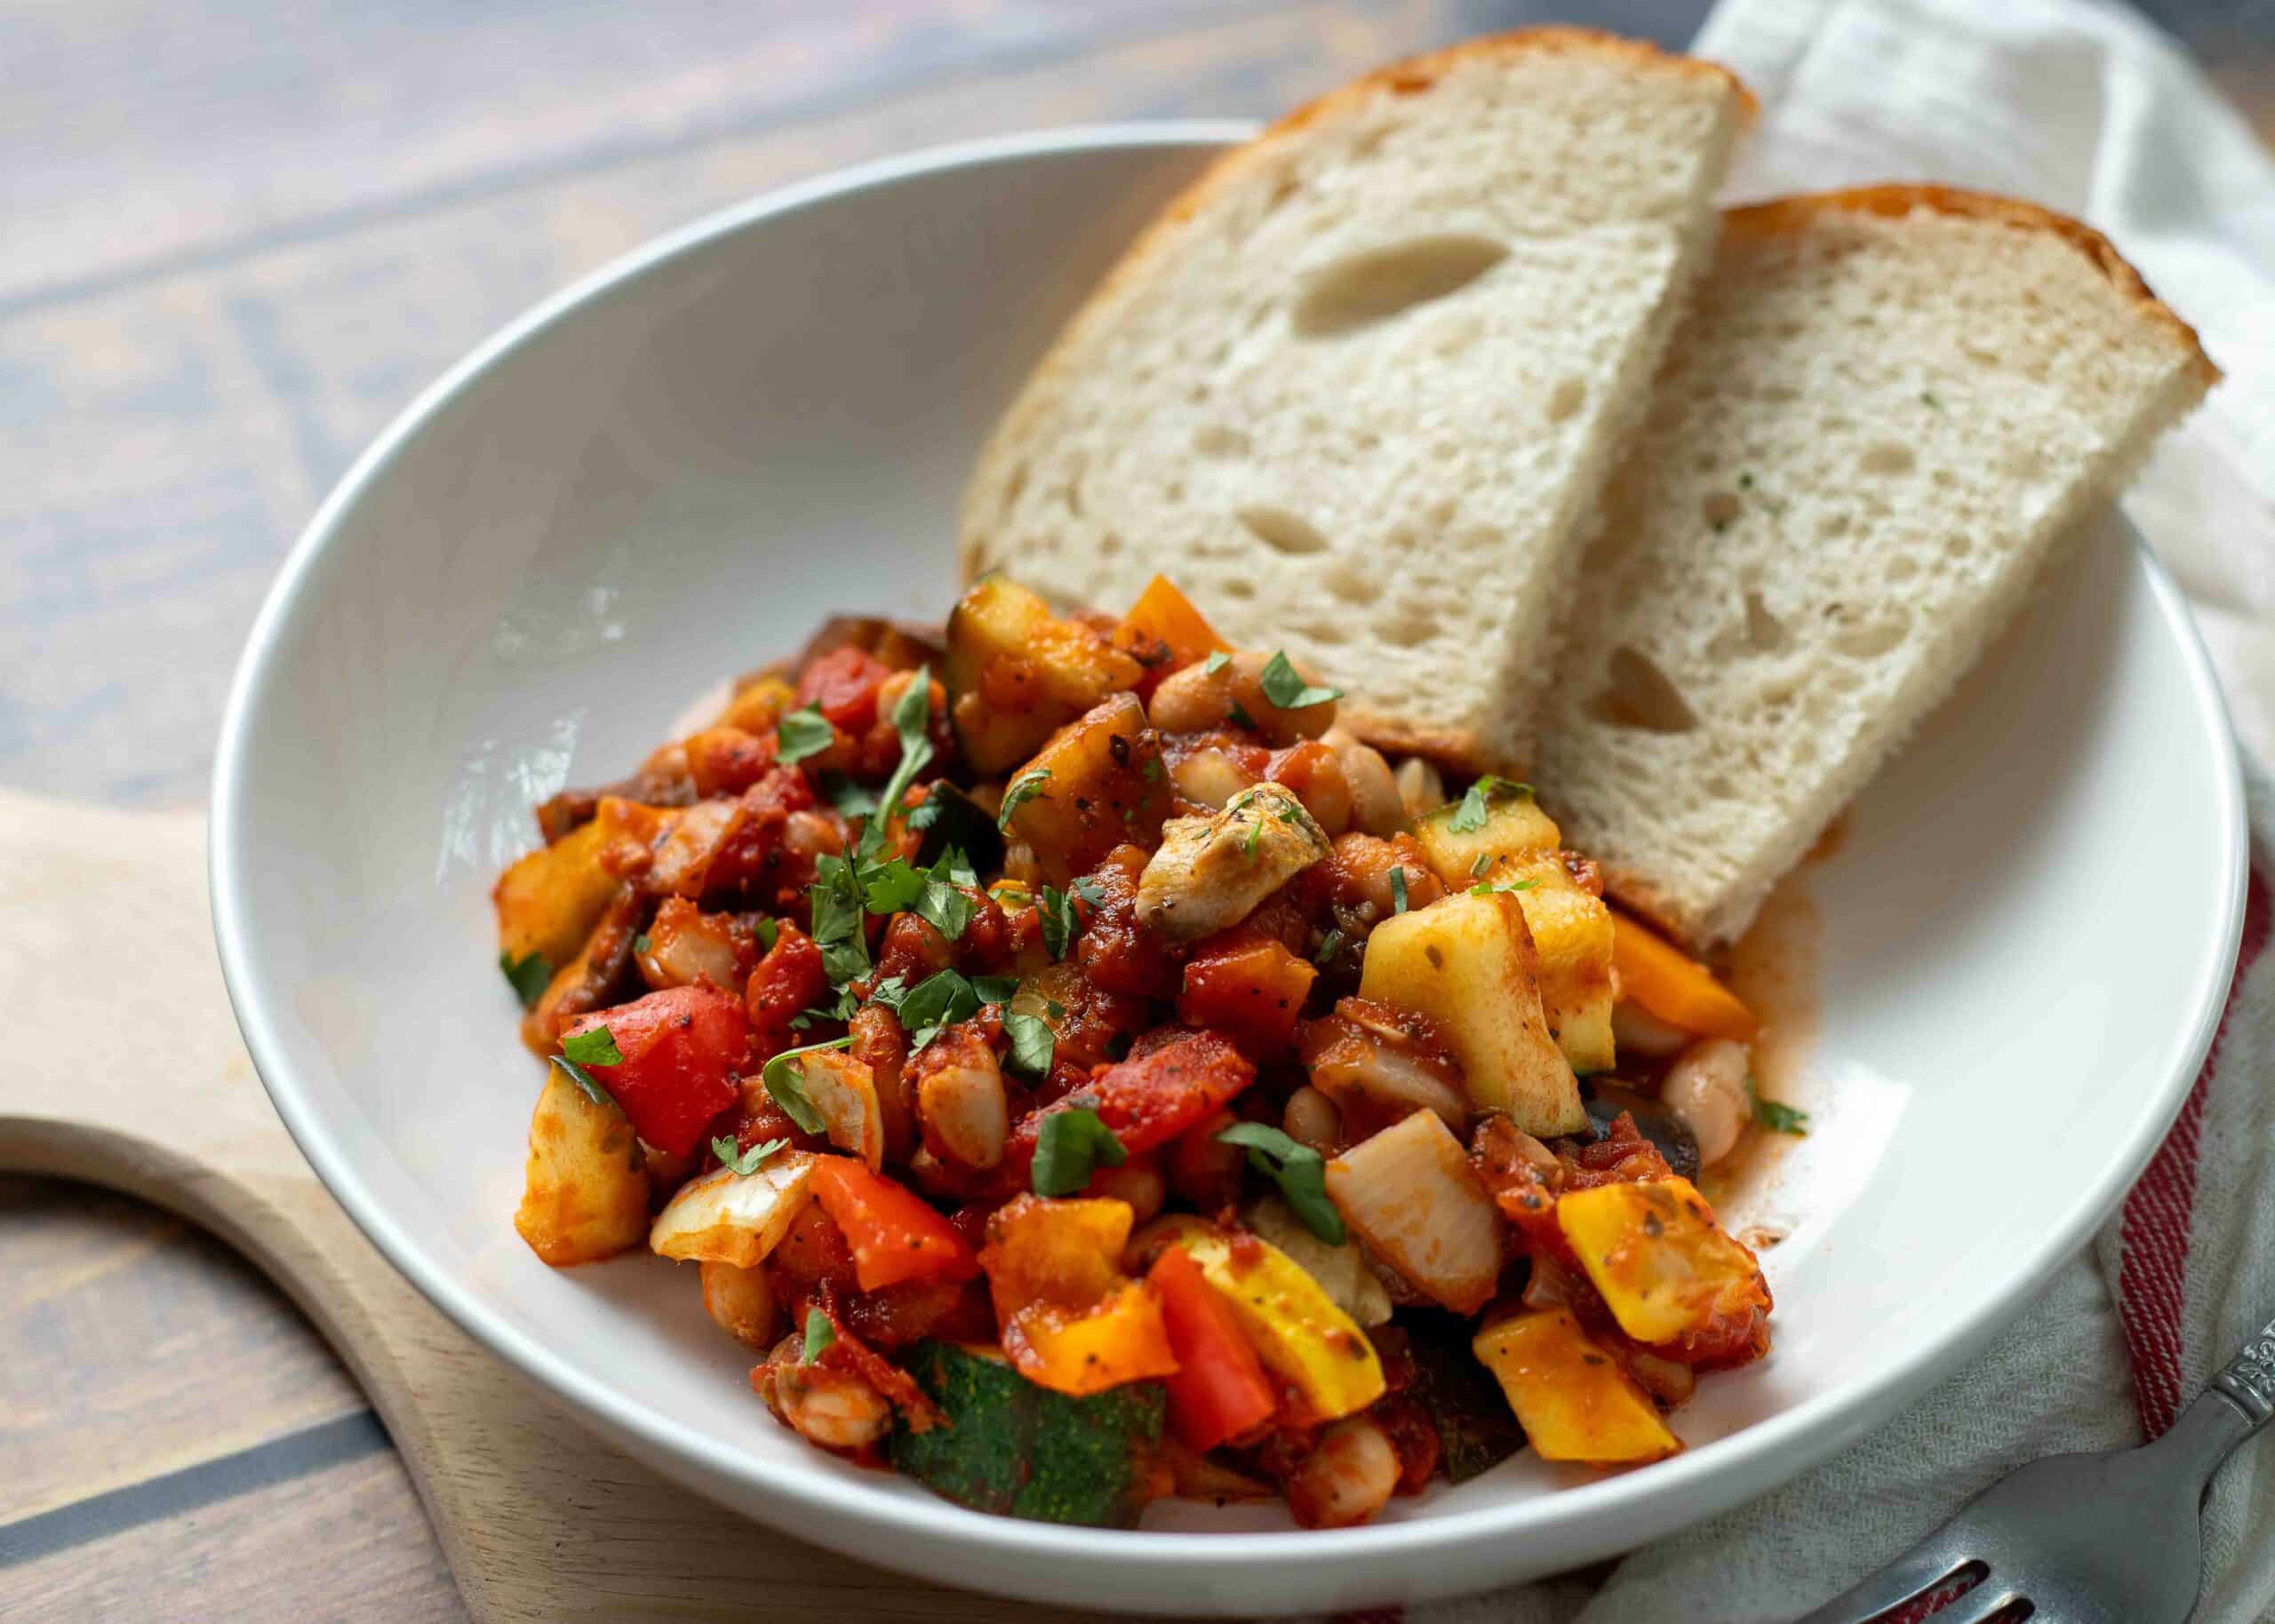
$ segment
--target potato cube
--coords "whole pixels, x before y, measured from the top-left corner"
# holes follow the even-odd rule
[[[647,1227],[650,1182],[629,1118],[611,1101],[595,1102],[556,1068],[548,1068],[549,1077],[531,1119],[523,1196],[514,1219],[517,1231],[543,1261],[556,1267],[603,1260],[636,1246]]]
[[[1481,826],[1457,831],[1452,825],[1462,819],[1465,801],[1450,802],[1419,817],[1414,829],[1430,866],[1449,889],[1465,889],[1476,883],[1484,864],[1501,858],[1521,858],[1555,849],[1561,842],[1559,828],[1538,807],[1529,789],[1490,780],[1478,794],[1485,808]]]
[[[1506,1113],[1518,1126],[1541,1138],[1585,1131],[1586,1123],[1575,1074],[1548,1029],[1537,980],[1537,954],[1522,908],[1512,894],[1460,892],[1377,924],[1369,940],[1361,973],[1361,996],[1428,1016],[1441,1026],[1464,1072],[1468,1095],[1477,1109]]]
[[[1029,756],[1055,731],[1116,691],[1136,687],[1144,668],[1089,626],[1055,617],[1041,596],[1001,577],[988,577],[975,584],[958,602],[949,617],[943,681],[951,697],[951,715],[968,761],[981,774],[1001,773]]]
[[[585,823],[553,844],[525,854],[505,871],[493,888],[501,955],[516,964],[534,954],[543,957],[555,973],[575,956],[618,887],[618,880],[600,864],[599,856],[609,838],[598,818]]]
[[[1091,869],[1116,846],[1129,841],[1148,846],[1157,840],[1171,804],[1157,735],[1149,728],[1143,705],[1130,693],[1112,696],[1060,730],[1010,780],[1012,788],[1025,791],[1008,820],[1011,835],[1028,843],[1047,876],[1060,885]]]

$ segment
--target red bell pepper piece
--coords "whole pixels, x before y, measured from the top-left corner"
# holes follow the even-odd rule
[[[752,1037],[741,1000],[705,983],[653,992],[632,1003],[591,1013],[571,1023],[563,1032],[563,1042],[605,1026],[622,1059],[619,1063],[587,1063],[587,1070],[615,1098],[641,1139],[676,1157],[691,1153],[714,1117],[737,1101],[737,1090],[728,1079],[750,1066]]]
[[[1184,1249],[1172,1244],[1161,1252],[1146,1281],[1159,1302],[1177,1369],[1162,1378],[1168,1389],[1169,1421],[1179,1440],[1196,1452],[1205,1452],[1257,1428],[1273,1415],[1278,1406],[1274,1390],[1259,1360],[1225,1305]]]
[[[1267,1061],[1288,1048],[1317,972],[1314,965],[1293,953],[1278,939],[1228,935],[1201,944],[1184,968],[1182,991],[1177,1005],[1178,1017],[1188,1024],[1224,1031],[1252,1060]]]
[[[959,1282],[977,1276],[979,1267],[975,1252],[949,1220],[906,1187],[850,1158],[833,1156],[820,1158],[810,1176],[810,1189],[824,1210],[837,1225],[854,1255],[858,1285],[865,1293],[908,1280],[938,1278]]]
[[[1009,1159],[1025,1184],[1044,1117],[1052,1111],[1086,1106],[1095,1111],[1102,1124],[1113,1131],[1128,1153],[1137,1155],[1165,1144],[1212,1114],[1253,1083],[1256,1068],[1225,1035],[1215,1031],[1180,1032],[1126,1060],[1100,1069],[1066,1098],[1026,1117],[1015,1132]]]

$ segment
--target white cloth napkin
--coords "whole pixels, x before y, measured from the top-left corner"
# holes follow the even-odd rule
[[[2087,0],[1723,0],[1694,49],[1737,70],[1764,102],[1762,123],[1730,188],[1733,200],[1888,179],[1927,179],[2008,193],[2079,216],[2102,229],[2199,331],[2228,378],[2151,462],[2126,506],[2193,602],[2249,755],[2275,760],[2275,163],[2176,47],[2135,14]],[[1629,1556],[1600,1586],[1569,1579],[1414,1610],[1414,1624],[1777,1624],[1816,1606],[1909,1546],[1977,1490],[2022,1461],[2056,1451],[2128,1445],[2158,1430],[2275,1309],[2275,955],[2252,967],[2269,935],[2267,875],[2275,872],[2275,792],[2252,773],[2253,888],[2239,972],[2221,1038],[2172,1135],[2119,1216],[1984,1357],[1915,1407],[1823,1467],[1749,1506]],[[2275,1445],[2262,1439],[2230,1463],[2207,1506],[2205,1589],[2196,1624],[2247,1624],[2275,1618]]]

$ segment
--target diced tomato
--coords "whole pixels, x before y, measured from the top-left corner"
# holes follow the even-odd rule
[[[1042,1118],[1050,1111],[1088,1104],[1132,1156],[1158,1148],[1209,1116],[1252,1084],[1256,1069],[1226,1036],[1216,1031],[1177,1032],[1149,1047],[1144,1045],[1124,1062],[1098,1069],[1088,1084],[1065,1100],[1027,1116],[1016,1130],[1009,1159],[1022,1169],[1031,1164]]]
[[[1247,1057],[1262,1063],[1287,1049],[1318,970],[1270,936],[1203,943],[1185,966],[1177,1014],[1185,1023],[1225,1031]]]
[[[623,1059],[618,1063],[588,1065],[589,1070],[622,1107],[640,1138],[676,1157],[691,1153],[714,1117],[736,1102],[736,1090],[728,1079],[750,1064],[752,1034],[740,1000],[704,983],[655,991],[634,1002],[584,1015],[563,1031],[563,1040],[605,1026]]]
[[[816,705],[825,718],[847,733],[859,735],[876,720],[878,689],[891,671],[864,649],[848,645],[828,651],[809,663],[800,677],[795,696],[799,705]]]
[[[902,1185],[846,1157],[825,1157],[816,1165],[810,1182],[815,1198],[842,1231],[855,1258],[858,1284],[866,1292],[906,1281],[938,1278],[961,1282],[978,1273],[978,1256],[949,1220]]]
[[[789,1023],[800,1012],[822,1001],[828,991],[828,980],[819,946],[793,922],[781,920],[774,946],[765,953],[748,978],[746,993],[748,1019],[753,1031],[755,1058],[764,1059],[796,1045],[801,1037]]]
[[[1262,1426],[1278,1406],[1272,1383],[1229,1310],[1183,1247],[1173,1245],[1162,1249],[1146,1279],[1158,1302],[1178,1369],[1166,1377],[1170,1422],[1179,1440],[1196,1452],[1206,1452]]]

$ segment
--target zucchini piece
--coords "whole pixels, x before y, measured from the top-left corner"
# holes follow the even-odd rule
[[[994,817],[961,790],[943,780],[935,780],[930,786],[926,801],[910,814],[911,820],[922,822],[918,864],[928,867],[937,863],[950,847],[963,852],[981,875],[1002,869],[1006,842]],[[938,809],[927,812],[937,801]]]
[[[1484,869],[1479,859],[1520,858],[1556,849],[1561,842],[1558,825],[1540,808],[1529,787],[1506,784],[1497,779],[1484,779],[1475,793],[1485,812],[1480,827],[1456,829],[1471,798],[1443,805],[1417,819],[1415,831],[1429,866],[1451,891],[1469,888]]]
[[[1080,1399],[1038,1387],[1019,1375],[996,1349],[926,1340],[911,1349],[904,1366],[949,1421],[918,1433],[898,1419],[887,1452],[894,1468],[948,1500],[975,1509],[1044,1522],[1128,1528],[1161,1486],[1156,1463],[1166,1406],[1166,1390],[1156,1381],[1134,1382]]]
[[[1442,1463],[1450,1481],[1458,1485],[1483,1473],[1520,1450],[1526,1440],[1499,1386],[1469,1350],[1470,1330],[1465,1323],[1451,1317],[1409,1312],[1399,1322],[1408,1332],[1413,1378],[1406,1392],[1421,1408],[1440,1438]]]

